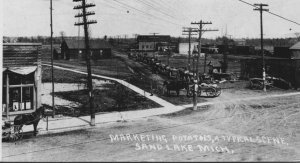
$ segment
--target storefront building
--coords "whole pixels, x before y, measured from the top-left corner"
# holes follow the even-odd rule
[[[2,118],[4,119],[13,120],[16,115],[31,113],[41,106],[41,56],[40,52],[41,44],[23,43],[3,43],[3,65],[2,94]]]

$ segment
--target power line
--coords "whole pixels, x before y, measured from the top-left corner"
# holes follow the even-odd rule
[[[164,21],[166,21],[175,25],[182,26],[182,25],[172,22],[166,19],[162,19],[162,18],[148,13],[136,8],[129,5],[125,3],[117,1],[118,0],[112,0],[118,3],[128,7],[135,10],[147,15],[151,16],[152,17],[156,17],[154,18],[160,19]]]
[[[160,12],[161,13],[174,19],[177,19],[175,17],[167,13],[163,12],[160,10],[159,10],[153,6],[149,4],[144,2],[145,1],[140,0],[136,0],[142,3],[143,4],[148,6],[156,11]]]
[[[127,4],[127,6],[123,4],[121,4],[115,1],[112,1],[110,0],[110,2],[115,2],[115,4],[122,8],[124,8],[124,7],[128,9],[128,10],[133,8],[131,7],[133,6],[128,6]],[[139,15],[138,16],[139,19],[141,15],[142,16],[148,19],[151,18],[149,19],[154,19],[151,17],[150,18],[148,13],[144,14],[146,13],[143,13]],[[134,12],[133,15],[137,16]],[[118,9],[117,9],[118,11],[120,10]],[[151,14],[149,15],[151,16]]]
[[[162,5],[160,6],[169,6],[165,9],[167,9],[167,11],[172,12],[174,13],[174,11],[178,11],[176,12],[175,13],[180,13],[180,16],[184,16],[182,18],[186,19],[190,19],[189,18],[185,16],[183,12],[178,10],[177,8],[171,6],[173,5],[170,5],[176,3],[172,0],[174,2],[170,3],[165,2],[167,1],[162,1],[158,0],[157,3],[160,4]],[[154,1],[151,1],[148,3],[152,2]]]
[[[265,11],[273,15],[288,21],[298,25],[300,25],[300,23],[294,21],[279,15],[269,11]],[[237,0],[251,6],[257,8],[255,9],[260,9],[258,7],[254,5],[249,3],[242,0]]]
[[[165,4],[161,3],[164,1],[156,1],[158,2],[149,1],[149,2],[145,0],[143,1],[149,4],[155,8],[158,8],[155,10],[161,11],[159,10],[163,10],[168,13],[172,12],[173,14],[176,13],[174,14],[178,13],[182,13],[180,12],[175,12],[173,11],[177,9],[170,10],[171,6],[170,4]],[[175,19],[179,20],[178,18]],[[186,19],[185,17],[184,19]],[[168,7],[165,7],[166,6]]]

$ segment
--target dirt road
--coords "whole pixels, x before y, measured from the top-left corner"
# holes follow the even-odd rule
[[[188,109],[168,115],[150,117],[133,121],[104,124],[98,128],[90,129],[58,134],[49,136],[41,136],[20,141],[16,143],[3,143],[3,161],[291,161],[300,160],[300,130],[299,126],[300,120],[300,105],[299,101],[300,95],[285,97],[279,97],[261,100],[254,100],[246,102],[222,103],[210,106],[206,106],[196,111]]]

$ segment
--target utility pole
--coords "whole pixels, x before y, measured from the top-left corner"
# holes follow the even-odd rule
[[[94,100],[93,91],[92,80],[91,71],[90,56],[91,58],[89,43],[88,25],[97,23],[97,21],[93,20],[88,21],[86,16],[95,15],[95,12],[92,11],[88,12],[86,10],[87,8],[96,6],[95,5],[95,4],[90,3],[86,3],[86,0],[73,0],[73,2],[81,2],[81,5],[75,6],[74,9],[78,9],[82,10],[82,13],[78,13],[75,17],[83,17],[83,22],[79,22],[75,23],[75,26],[79,26],[83,25],[84,26],[85,42],[85,52],[87,65],[88,79],[89,98],[90,105],[91,119],[91,126],[95,126],[95,119]]]
[[[262,3],[260,4],[254,4],[255,6],[259,6],[259,8],[255,8],[254,10],[260,11],[260,18],[261,34],[261,47],[262,63],[262,68],[263,84],[263,91],[266,92],[266,80],[265,65],[264,53],[263,42],[263,11],[270,11],[267,9],[262,8],[265,6],[269,6],[266,4],[262,4]]]
[[[154,47],[153,56],[155,59],[155,55],[156,45],[156,39],[155,35],[160,33],[151,33],[149,34],[153,34],[154,38],[153,37],[154,41]]]
[[[188,32],[186,33],[181,34],[184,35],[188,35],[189,40],[189,44],[188,59],[188,69],[190,72],[191,67],[190,64],[191,50],[191,36],[194,35],[198,35],[193,33],[194,32],[198,32],[197,28],[185,27],[183,28],[183,32]]]
[[[55,113],[54,94],[54,77],[53,62],[53,18],[52,20],[53,15],[52,10],[53,12],[52,1],[53,0],[50,0],[50,18],[51,34],[51,71],[52,87],[52,110],[53,110],[52,114],[52,118],[54,118]],[[48,126],[47,127],[48,129]]]
[[[199,74],[198,70],[199,62],[201,51],[201,42],[202,34],[205,32],[213,31],[217,31],[219,30],[209,29],[203,29],[203,26],[207,24],[213,24],[210,22],[204,22],[201,20],[198,22],[192,22],[191,24],[199,25],[199,29],[198,30],[199,35],[198,42],[199,40],[198,50],[198,54],[196,66],[196,78],[194,85],[195,89],[194,87],[193,100],[193,109],[196,110],[197,108],[197,99],[196,101],[197,93],[196,86],[198,83],[199,78]],[[204,68],[204,72],[205,74],[206,62],[206,58],[205,56]]]

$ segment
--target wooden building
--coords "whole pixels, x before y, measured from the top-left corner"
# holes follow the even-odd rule
[[[169,44],[170,46],[171,38],[169,35],[139,35],[137,38],[138,46],[138,50],[147,54],[150,53],[148,54],[155,52],[159,50],[164,51],[164,49],[166,49]]]
[[[85,41],[83,40],[76,40],[66,39],[62,42],[61,47],[61,54],[65,60],[75,60],[73,59],[85,60]],[[102,40],[90,40],[91,59],[94,60],[102,59],[106,58],[110,58],[112,53],[111,49],[112,49],[110,44],[106,41]]]
[[[23,114],[31,113],[41,106],[41,55],[40,51],[41,47],[41,44],[25,43],[3,43],[3,73],[2,86],[3,90],[2,97],[2,117],[12,121],[16,115]]]
[[[300,59],[300,42],[297,43],[290,48],[291,52],[291,59]]]

